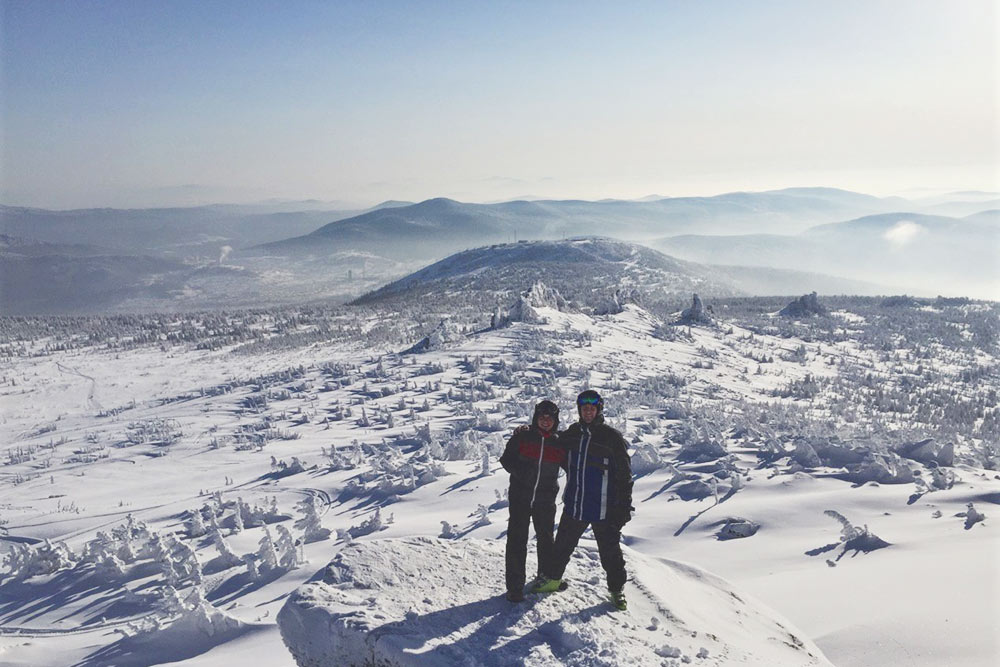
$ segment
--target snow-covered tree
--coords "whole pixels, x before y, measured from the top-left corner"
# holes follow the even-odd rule
[[[294,538],[289,530],[283,525],[279,524],[276,528],[278,536],[276,547],[278,554],[278,563],[281,568],[290,570],[296,568],[300,563],[297,549]]]
[[[191,510],[187,526],[187,532],[189,537],[194,538],[205,535],[207,531],[202,514],[200,509]]]
[[[226,567],[233,567],[242,563],[242,559],[234,552],[223,536],[221,530],[214,530],[212,533],[212,539],[219,553],[219,557],[222,563]]]
[[[331,531],[322,527],[321,521],[315,503],[315,497],[310,495],[304,498],[296,504],[296,509],[304,515],[294,523],[294,527],[303,531],[303,539],[307,543],[323,540],[329,538]]]
[[[264,533],[259,542],[259,548],[257,552],[257,559],[259,562],[259,567],[264,571],[269,571],[278,569],[278,555],[269,529],[265,526]]]

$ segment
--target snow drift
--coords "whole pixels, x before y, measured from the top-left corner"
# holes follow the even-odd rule
[[[472,665],[665,665],[691,663],[702,665],[830,665],[818,649],[775,613],[734,590],[728,582],[683,563],[646,557],[625,548],[630,574],[628,612],[615,611],[606,600],[605,581],[596,550],[585,545],[578,549],[566,573],[571,585],[566,591],[512,605],[503,598],[503,541],[454,540],[414,537],[356,542],[345,547],[323,572],[322,580],[305,584],[292,594],[277,617],[282,637],[300,667],[327,665],[375,665],[395,667],[435,664]]]

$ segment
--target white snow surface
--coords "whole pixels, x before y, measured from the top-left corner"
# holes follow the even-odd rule
[[[657,323],[649,313],[629,304],[621,314],[598,318],[540,307],[545,324],[522,324],[470,336],[419,356],[343,343],[251,355],[173,345],[108,351],[98,346],[0,359],[0,438],[6,458],[0,472],[0,553],[21,545],[66,544],[78,560],[95,537],[123,525],[128,514],[193,549],[201,567],[205,600],[235,622],[226,632],[208,631],[188,615],[172,619],[158,611],[164,575],[152,557],[137,557],[117,579],[80,560],[21,580],[0,567],[0,665],[41,667],[157,664],[290,667],[295,662],[279,636],[276,618],[289,595],[300,601],[310,591],[327,591],[321,614],[352,612],[363,628],[416,627],[423,635],[394,634],[393,656],[497,647],[482,664],[498,664],[510,650],[523,659],[578,664],[720,664],[726,653],[823,660],[844,667],[876,665],[992,667],[1000,663],[1000,535],[997,531],[1000,473],[970,464],[969,443],[959,443],[950,487],[845,482],[838,467],[804,468],[786,458],[762,468],[759,445],[726,433],[723,440],[738,475],[707,484],[712,464],[669,462],[679,449],[662,428],[684,420],[661,408],[615,404],[613,392],[668,373],[686,379],[676,404],[693,413],[770,402],[822,409],[822,400],[775,399],[773,390],[807,377],[835,377],[842,359],[885,370],[885,360],[851,340],[829,343],[694,327],[689,339],[661,340],[651,335]],[[605,393],[612,424],[624,431],[634,455],[640,448],[652,458],[634,483],[635,518],[624,529],[631,609],[620,615],[603,601],[604,580],[587,535],[568,571],[569,590],[514,607],[500,598],[507,510],[500,498],[509,483],[495,456],[514,426],[527,421],[533,401],[550,396],[562,407],[565,425],[583,380],[534,369],[550,361],[586,370],[586,384]],[[226,542],[237,556],[254,560],[266,526],[247,524],[236,532],[237,502],[279,509],[265,521],[274,536],[282,525],[300,539],[298,503],[314,498],[322,526],[333,536],[301,545],[304,564],[251,577],[244,566],[224,562],[211,538],[186,535],[190,511],[212,505]],[[425,550],[400,563],[401,572],[420,563],[439,576],[469,578],[469,586],[435,584],[433,579],[393,584],[380,559],[400,557],[384,544]],[[467,445],[471,456],[435,460],[435,469],[406,470],[425,449],[415,435],[426,427],[434,444]],[[871,551],[849,549],[830,509],[889,544]],[[371,573],[353,565],[339,587],[323,584],[326,562],[368,553]],[[130,443],[129,435],[156,424],[176,431],[173,444]],[[748,538],[720,539],[722,527],[738,519],[760,526]],[[491,363],[514,365],[519,386],[488,381]],[[247,449],[242,439],[264,423],[279,436]],[[259,387],[248,379],[296,367],[302,374]],[[364,595],[365,576],[397,597]],[[452,428],[481,419],[485,424],[449,440]],[[478,604],[461,625],[451,608]],[[907,459],[903,464],[931,479],[931,467]],[[806,649],[785,646],[778,622]],[[439,542],[443,522],[449,522],[457,539]],[[949,370],[945,355],[921,362]],[[327,363],[350,368],[332,380]],[[981,352],[983,367],[997,364],[996,355]],[[278,469],[270,457],[303,463]],[[270,391],[267,407],[247,405]],[[440,546],[439,558],[427,557],[428,544]],[[761,365],[744,353],[774,357]]]
[[[321,581],[307,584],[294,592],[277,617],[282,636],[300,667],[319,667],[323,665],[405,667],[425,665],[483,665],[540,667],[545,665],[656,666],[693,662],[709,667],[734,664],[771,666],[830,665],[821,652],[786,620],[721,580],[691,565],[649,557],[625,548],[632,573],[628,611],[612,609],[595,547],[579,548],[569,568],[573,580],[566,591],[545,596],[529,595],[523,603],[512,604],[503,597],[504,588],[497,575],[504,567],[503,541],[455,540],[420,537],[367,541],[346,546],[327,567]]]

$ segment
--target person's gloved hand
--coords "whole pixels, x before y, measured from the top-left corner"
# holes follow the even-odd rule
[[[622,505],[614,506],[609,513],[609,521],[620,529],[626,525],[631,520],[634,507]]]

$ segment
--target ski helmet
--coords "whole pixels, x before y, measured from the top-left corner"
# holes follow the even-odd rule
[[[580,393],[577,398],[577,402],[578,408],[584,405],[592,405],[596,406],[599,412],[603,409],[603,399],[597,391],[589,389]]]

